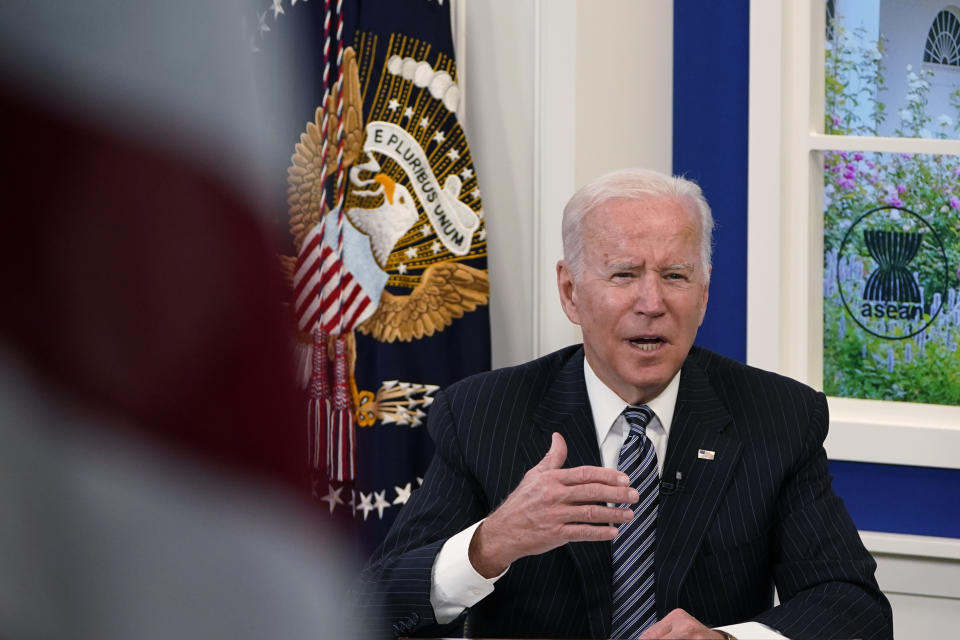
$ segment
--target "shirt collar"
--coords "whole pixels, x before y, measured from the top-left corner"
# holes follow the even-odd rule
[[[603,442],[617,418],[629,404],[602,382],[592,369],[584,356],[584,376],[598,441]],[[678,371],[667,386],[661,393],[646,404],[652,410],[662,426],[664,432],[668,437],[677,399],[681,372]]]

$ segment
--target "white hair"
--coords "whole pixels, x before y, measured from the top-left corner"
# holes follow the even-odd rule
[[[706,281],[709,282],[712,253],[712,235],[714,224],[711,210],[699,186],[695,183],[682,177],[672,176],[648,169],[630,168],[606,174],[597,178],[581,188],[574,194],[564,208],[562,222],[562,235],[564,258],[574,277],[579,276],[583,266],[583,221],[587,214],[608,200],[618,198],[637,200],[664,198],[674,199],[699,216],[701,227],[700,255]]]

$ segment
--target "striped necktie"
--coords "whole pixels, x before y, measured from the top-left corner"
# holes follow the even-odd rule
[[[629,523],[620,524],[617,536],[612,542],[613,574],[613,638],[634,638],[656,621],[654,556],[659,495],[659,476],[656,453],[651,441],[646,437],[645,428],[654,413],[645,405],[627,407],[623,412],[630,429],[619,454],[618,469],[629,476],[631,486],[638,491],[640,498],[638,505],[617,505],[634,508],[635,516]]]

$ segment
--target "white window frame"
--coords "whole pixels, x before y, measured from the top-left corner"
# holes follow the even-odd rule
[[[960,140],[949,140],[823,135],[825,3],[817,0],[766,0],[751,3],[750,44],[747,341],[747,363],[791,376],[822,390],[823,240],[822,163],[815,152],[829,150],[960,155]],[[960,407],[830,397],[831,424],[826,446],[831,459],[960,469]]]

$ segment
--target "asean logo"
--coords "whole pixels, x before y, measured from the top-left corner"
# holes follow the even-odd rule
[[[862,278],[842,279],[837,268],[837,285],[846,311],[859,326],[872,335],[885,339],[898,340],[909,338],[925,330],[943,309],[949,275],[946,255],[942,241],[934,228],[918,214],[902,207],[884,206],[867,211],[847,229],[836,260],[859,265]]]

